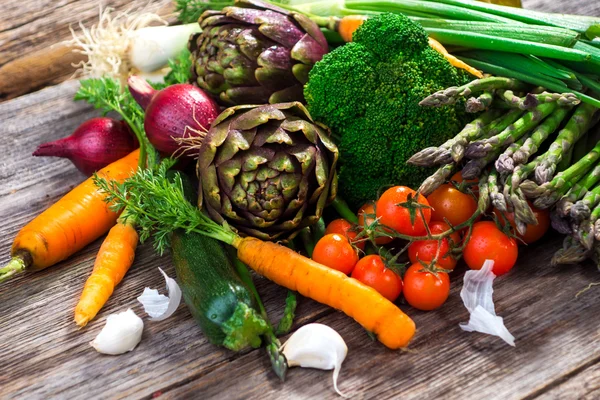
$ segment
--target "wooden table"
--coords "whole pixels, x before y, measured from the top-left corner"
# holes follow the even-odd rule
[[[449,399],[600,399],[600,291],[596,289],[575,299],[575,294],[600,276],[593,264],[552,268],[548,262],[562,239],[552,236],[522,252],[517,268],[495,282],[495,308],[517,340],[515,349],[494,337],[460,331],[458,324],[469,319],[459,297],[464,266],[453,277],[451,299],[438,311],[426,313],[402,306],[419,327],[409,351],[391,351],[370,339],[362,328],[345,315],[301,297],[294,329],[309,322],[325,323],[340,332],[350,348],[340,376],[340,390],[356,398]],[[173,276],[173,268],[168,257],[157,257],[148,244],[139,248],[134,266],[95,321],[81,331],[73,323],[73,310],[100,244],[100,239],[61,264],[38,273],[22,276],[0,286],[0,398],[53,398],[76,399],[105,398],[179,398],[258,399],[337,398],[331,386],[331,372],[306,369],[290,369],[286,383],[281,383],[272,372],[264,349],[235,353],[209,345],[183,304],[173,317],[161,322],[145,321],[143,339],[134,351],[117,357],[97,354],[88,344],[103,326],[107,314],[133,308],[138,315],[145,315],[136,300],[145,286],[163,289],[164,283],[157,266]],[[0,264],[7,263],[10,244],[20,228],[84,178],[67,160],[29,157],[39,143],[69,135],[79,123],[98,114],[87,105],[71,101],[78,82],[68,81],[0,104]],[[64,24],[80,17],[91,19],[97,7],[93,1],[47,1],[43,8],[38,1],[4,2],[0,33],[1,63],[14,62],[40,48],[65,36]],[[575,0],[567,2],[532,0],[523,2],[530,8],[549,9],[600,15],[600,5],[597,1]],[[280,318],[286,291],[258,276],[257,284],[273,320]],[[22,14],[21,6],[33,10],[29,18]],[[113,1],[122,8],[126,1]],[[49,39],[44,32],[55,33]]]

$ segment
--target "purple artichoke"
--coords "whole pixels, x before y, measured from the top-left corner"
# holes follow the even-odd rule
[[[317,25],[304,15],[286,10],[258,0],[237,0],[234,6],[224,8],[220,11],[209,10],[204,12],[198,20],[203,31],[192,36],[189,43],[193,61],[193,80],[201,88],[216,97],[218,102],[227,105],[277,103],[293,101],[303,101],[303,86],[308,80],[308,74],[313,65],[328,51],[327,41]]]
[[[303,105],[298,102],[257,106],[253,105],[237,106],[226,109],[213,123],[200,148],[197,169],[200,185],[199,204],[216,222],[228,224],[242,233],[264,239],[282,239],[293,236],[305,227],[314,224],[321,217],[324,207],[335,197],[337,185],[336,164],[338,157],[337,146],[330,140],[327,128],[314,122]]]

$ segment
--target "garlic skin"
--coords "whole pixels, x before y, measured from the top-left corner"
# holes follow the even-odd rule
[[[511,346],[515,347],[515,338],[507,329],[504,324],[503,318],[496,315],[493,300],[493,282],[496,276],[492,271],[494,263],[492,260],[486,260],[480,270],[470,270],[465,273],[463,283],[463,287],[460,295],[466,308],[470,314],[470,318],[467,324],[459,324],[461,329],[470,332],[475,331],[499,337]]]
[[[181,302],[182,294],[180,287],[175,280],[171,278],[160,268],[158,268],[165,280],[169,296],[166,296],[158,293],[158,290],[146,287],[141,295],[137,299],[142,305],[145,311],[150,317],[150,321],[161,321],[169,317],[174,314]]]
[[[289,367],[298,366],[302,367],[329,370],[333,369],[333,383],[335,391],[342,397],[347,397],[340,392],[337,386],[337,380],[341,366],[347,354],[348,349],[342,337],[335,330],[325,325],[316,323],[312,323],[303,326],[293,333],[289,339],[282,345],[281,350],[287,361]]]
[[[119,355],[133,350],[141,340],[143,328],[143,322],[141,318],[137,316],[133,310],[129,309],[127,311],[116,314],[112,314],[107,317],[105,326],[90,344],[93,347],[100,353],[111,355]]]

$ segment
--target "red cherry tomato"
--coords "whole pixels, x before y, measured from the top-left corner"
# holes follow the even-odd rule
[[[470,238],[464,249],[463,256],[469,268],[476,270],[481,269],[485,260],[494,260],[494,265],[492,271],[497,276],[507,273],[515,265],[518,255],[518,247],[515,239],[511,238],[505,234],[498,228],[494,222],[488,221],[483,221],[474,224]]]
[[[336,233],[346,237],[349,241],[359,249],[364,250],[365,241],[360,240],[356,242],[354,240],[358,234],[358,232],[355,225],[344,219],[340,218],[330,222],[325,231],[325,234],[329,234]]]
[[[533,243],[542,238],[549,228],[551,223],[550,220],[550,215],[548,210],[541,210],[536,208],[528,201],[529,205],[538,221],[538,225],[532,225],[528,224],[526,227],[526,231],[524,235],[518,233],[515,228],[515,224],[514,213],[502,213],[498,210],[494,208],[493,212],[498,217],[498,221],[503,225],[507,222],[512,226],[516,234],[524,243],[529,244]],[[500,216],[503,215],[504,219]]]
[[[457,259],[448,253],[451,248],[460,245],[460,233],[454,232],[446,238],[442,239],[440,247],[438,240],[430,240],[416,241],[411,244],[408,249],[408,253],[411,263],[416,263],[420,260],[429,264],[439,254],[437,264],[444,269],[453,270],[457,263]],[[449,231],[450,227],[446,222],[434,221],[429,224],[430,232],[434,235]]]
[[[405,298],[410,305],[420,310],[429,311],[439,307],[448,299],[450,287],[450,282],[448,274],[443,272],[438,272],[437,276],[430,272],[420,272],[424,268],[419,262],[410,266],[407,270],[404,276],[404,286],[403,290]]]
[[[449,221],[454,227],[468,220],[477,211],[477,202],[471,195],[461,192],[452,185],[448,184],[443,184],[426,198],[432,208],[432,215],[431,219],[434,221]]]
[[[358,217],[358,222],[359,226],[363,226],[372,224],[375,219],[369,215],[375,215],[375,209],[373,203],[368,203],[359,208],[357,215]],[[391,242],[394,239],[391,237],[384,236],[380,236],[375,239],[375,243],[379,245],[383,245]],[[366,222],[364,221],[366,217]]]
[[[386,267],[384,262],[380,256],[376,255],[368,255],[358,261],[351,275],[354,278],[378,291],[382,295],[392,302],[396,300],[402,291],[403,284],[401,278],[391,270]]]
[[[429,223],[431,219],[431,210],[428,202],[425,197],[419,194],[417,200],[420,205],[427,206],[422,209],[422,214],[417,208],[414,221],[411,221],[410,210],[398,204],[407,202],[409,196],[416,197],[416,191],[404,186],[395,186],[385,191],[376,203],[376,215],[382,224],[391,228],[402,234],[414,236],[420,236],[426,234],[425,224]]]
[[[314,249],[312,259],[319,263],[347,274],[351,273],[359,258],[355,250],[346,238],[338,234],[329,234],[322,237],[317,243]]]

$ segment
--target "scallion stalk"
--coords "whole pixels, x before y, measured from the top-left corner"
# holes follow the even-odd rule
[[[592,61],[590,54],[576,49],[526,41],[522,40],[506,38],[471,32],[460,32],[444,29],[428,28],[428,34],[434,39],[445,45],[465,46],[465,47],[505,52],[536,55],[542,57],[581,62],[584,61]]]

